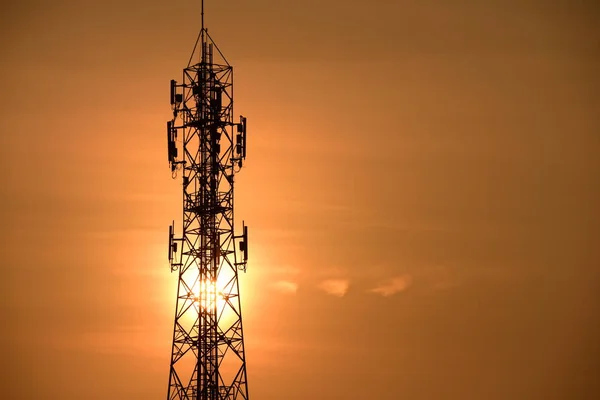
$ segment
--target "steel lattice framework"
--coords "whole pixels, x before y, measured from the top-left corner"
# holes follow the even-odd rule
[[[187,67],[183,71],[183,83],[171,81],[171,100],[173,119],[167,122],[169,163],[174,177],[180,172],[183,182],[183,223],[181,237],[175,237],[173,224],[169,231],[169,257],[172,271],[178,273],[178,281],[168,393],[167,399],[248,399],[241,304],[239,294],[238,271],[245,271],[247,258],[247,230],[245,225],[241,235],[234,236],[234,176],[242,166],[246,151],[246,120],[241,116],[238,124],[233,122],[233,70],[211,38],[203,25]],[[200,60],[192,64],[194,58]]]

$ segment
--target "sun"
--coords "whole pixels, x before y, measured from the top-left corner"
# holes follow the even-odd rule
[[[225,274],[223,273],[218,275],[216,280],[206,279],[196,280],[192,286],[186,297],[193,301],[193,307],[189,308],[185,313],[189,323],[197,319],[199,315],[207,313],[213,315],[218,321],[219,326],[226,329],[236,321],[240,312],[238,302],[232,299],[238,296],[238,286]]]
[[[208,310],[213,309],[216,304],[218,310],[224,301],[223,291],[219,289],[222,288],[222,279],[218,279],[216,280],[205,279],[203,280],[197,280],[194,284],[190,295],[193,296],[194,302],[196,306],[204,310]]]

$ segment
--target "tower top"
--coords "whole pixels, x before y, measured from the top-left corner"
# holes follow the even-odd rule
[[[204,17],[204,0],[201,0],[201,27],[188,62],[188,67],[201,63],[208,63],[212,64],[212,60],[208,61],[213,57],[208,55],[208,51],[216,57],[215,63],[229,66],[227,60],[212,38],[208,35],[208,30],[205,26]],[[217,51],[213,53],[213,49]]]

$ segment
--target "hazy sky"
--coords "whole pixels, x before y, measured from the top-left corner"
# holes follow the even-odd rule
[[[506,0],[338,1],[260,1],[207,2],[208,30],[235,69],[235,113],[248,116],[248,159],[236,182],[236,215],[251,227],[249,272],[241,277],[250,394],[253,400],[394,400],[592,400],[600,397],[600,7],[591,2]],[[181,78],[199,29],[199,1],[117,1],[4,1],[0,7],[0,83],[1,235],[2,397],[17,399],[162,399],[167,391],[176,281],[167,264],[167,226],[181,215],[181,185],[169,176],[164,135],[165,121],[170,118],[169,80]]]

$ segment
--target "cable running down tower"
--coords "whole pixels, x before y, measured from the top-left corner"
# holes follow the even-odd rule
[[[183,185],[183,220],[181,236],[176,237],[174,222],[169,228],[168,256],[172,272],[178,272],[178,281],[167,399],[220,400],[248,399],[241,303],[239,294],[238,271],[245,271],[248,254],[248,238],[246,225],[239,236],[234,234],[234,176],[241,168],[246,155],[246,119],[240,115],[239,122],[233,123],[233,70],[204,27],[204,5],[202,0],[202,26],[187,67],[183,71],[182,83],[171,80],[170,101],[174,118],[167,123],[168,161],[174,178],[180,172]]]

